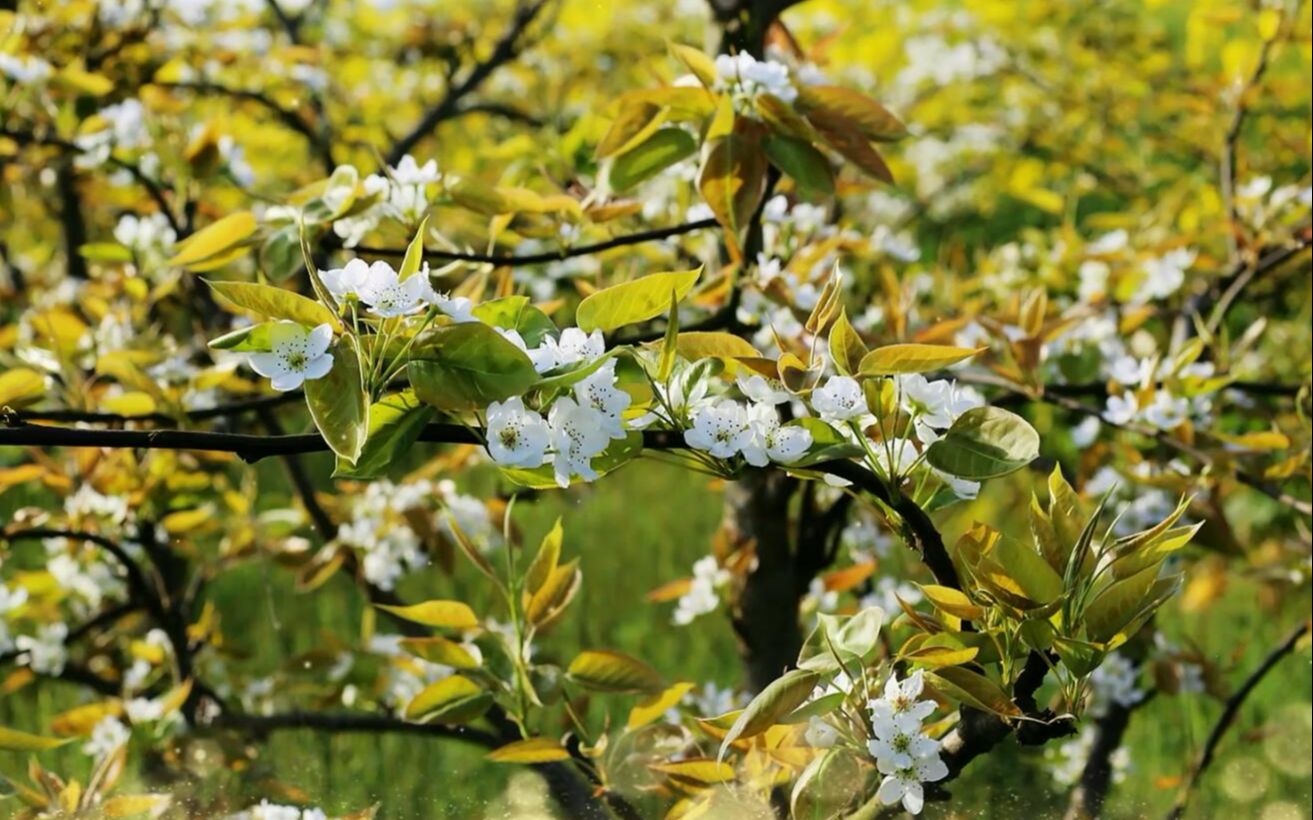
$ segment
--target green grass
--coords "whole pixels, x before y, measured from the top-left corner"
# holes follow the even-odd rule
[[[516,516],[528,544],[535,544],[558,515],[565,521],[565,556],[582,556],[583,586],[570,614],[542,644],[544,653],[565,662],[582,647],[609,647],[647,659],[669,678],[735,684],[740,674],[734,638],[723,615],[708,616],[687,629],[668,626],[669,605],[648,605],[642,596],[658,584],[683,575],[704,552],[720,516],[719,498],[702,478],[659,463],[642,462],[593,487],[567,493],[545,493],[516,505]],[[268,745],[246,747],[250,764],[242,771],[207,775],[199,793],[230,796],[236,806],[266,796],[277,799],[276,783],[302,790],[331,813],[380,803],[384,818],[534,817],[551,808],[535,779],[517,768],[484,763],[481,749],[449,741],[397,736],[327,736],[302,731],[277,733]],[[1310,666],[1307,650],[1285,659],[1248,701],[1193,805],[1192,817],[1235,816],[1285,818],[1277,809],[1300,806],[1306,817],[1310,796]],[[348,641],[359,634],[363,602],[348,582],[338,578],[312,595],[295,595],[289,571],[253,564],[222,577],[210,590],[238,668],[268,675],[331,634]],[[1214,700],[1196,696],[1160,697],[1135,715],[1128,737],[1134,768],[1127,780],[1114,789],[1107,812],[1112,817],[1161,816],[1175,794],[1166,781],[1182,774],[1221,708]],[[1309,607],[1307,598],[1273,607],[1260,605],[1255,583],[1233,580],[1216,608],[1183,617],[1173,604],[1159,623],[1175,640],[1189,635],[1238,682]],[[953,817],[1060,816],[1066,800],[1044,769],[1041,753],[1007,744],[993,758],[976,763],[954,787]],[[78,702],[78,691],[66,685],[30,687],[0,699],[0,724],[40,732],[52,715]],[[477,574],[467,565],[448,577],[435,569],[407,579],[400,592],[409,599],[452,596],[469,601],[482,612],[498,613]],[[74,745],[40,756],[50,768],[84,776],[87,762]],[[600,721],[605,707],[621,722],[631,700],[619,697],[594,703],[590,719]],[[984,508],[1001,506],[1018,488],[1001,482],[980,501]],[[26,765],[22,756],[0,753],[0,771],[18,776]],[[953,515],[945,526],[951,535],[967,518]],[[150,775],[134,769],[129,779],[148,782]],[[264,486],[278,486],[271,472]]]

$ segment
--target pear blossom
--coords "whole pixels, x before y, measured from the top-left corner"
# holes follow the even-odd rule
[[[571,397],[561,397],[553,403],[548,419],[551,430],[551,441],[554,452],[553,465],[557,484],[563,488],[569,487],[571,475],[577,475],[588,481],[596,480],[598,475],[591,465],[591,459],[605,450],[610,441],[602,415],[594,409],[580,405]]]
[[[509,341],[528,356],[534,367],[536,372],[540,374],[548,372],[556,367],[556,360],[554,352],[544,344],[534,348],[529,348],[526,342],[518,330],[511,328],[494,328],[498,334]]]
[[[686,625],[701,615],[714,611],[719,603],[718,590],[728,584],[731,579],[730,573],[720,566],[715,556],[706,556],[693,563],[693,576],[689,588],[678,600],[671,621],[676,625]]]
[[[469,323],[481,321],[473,313],[473,302],[467,297],[450,295],[433,292],[430,286],[431,296],[424,297],[442,313],[451,319],[455,324]],[[426,284],[428,279],[426,271],[423,276],[423,280]]]
[[[359,295],[361,300],[377,315],[387,318],[405,315],[420,310],[425,302],[436,300],[427,277],[416,274],[401,281],[398,273],[388,264],[380,261],[371,265],[369,275]]]
[[[558,340],[549,336],[544,339],[544,344],[550,352],[557,367],[591,362],[605,354],[605,342],[600,329],[588,334],[576,327],[563,329]]]
[[[1153,400],[1143,410],[1143,416],[1148,423],[1162,430],[1172,430],[1186,421],[1189,415],[1190,404],[1187,399],[1175,397],[1167,390],[1160,389],[1155,392]]]
[[[611,358],[589,376],[574,385],[574,394],[579,403],[596,411],[604,421],[605,430],[611,438],[620,439],[626,436],[622,416],[629,406],[632,399],[629,394],[617,386],[615,371],[617,362]]]
[[[387,262],[377,261],[371,265],[358,257],[349,261],[343,268],[320,270],[319,275],[324,287],[339,305],[345,304],[351,299],[361,299],[363,294],[369,290],[371,281],[384,275],[384,271],[391,269]]]
[[[922,784],[926,782],[936,782],[948,776],[948,766],[937,756],[917,760],[909,767],[885,776],[877,792],[877,797],[882,803],[890,805],[901,801],[905,810],[914,815],[919,814],[924,807],[924,789]]]
[[[714,457],[725,459],[730,458],[751,444],[755,431],[750,423],[748,414],[743,405],[728,399],[722,399],[698,409],[692,414],[692,427],[684,431],[684,440],[690,447],[710,453]]]
[[[811,432],[804,427],[795,425],[782,425],[778,413],[772,406],[765,404],[753,404],[748,407],[747,414],[753,433],[752,438],[742,449],[745,460],[753,466],[764,467],[771,461],[784,464],[792,463],[802,457],[811,446],[813,439]]]
[[[271,386],[278,391],[289,391],[300,387],[304,381],[322,378],[331,371],[334,356],[327,351],[332,339],[332,328],[326,323],[309,330],[297,322],[282,320],[270,330],[271,351],[250,353],[250,366],[259,374],[271,379]]]
[[[731,89],[748,98],[764,93],[768,93],[787,103],[793,102],[799,94],[790,79],[788,67],[781,63],[769,60],[758,60],[750,54],[743,52],[733,55],[719,55],[715,61],[718,88],[722,90]]]
[[[889,677],[880,698],[872,699],[868,704],[878,736],[886,736],[898,731],[909,733],[919,731],[922,721],[934,711],[936,704],[931,700],[918,700],[924,688],[923,672],[918,670],[900,682],[894,674]]]
[[[521,397],[513,397],[504,402],[494,402],[488,406],[486,432],[489,452],[494,462],[502,466],[526,468],[536,468],[546,461],[546,451],[551,435],[547,423],[540,414],[524,407]]]
[[[58,675],[62,672],[67,661],[67,654],[65,643],[68,633],[68,626],[61,622],[40,626],[35,636],[21,635],[15,639],[15,648],[21,653],[18,658],[19,664],[27,666],[36,673],[46,675]]]
[[[1102,416],[1104,420],[1113,425],[1124,425],[1130,423],[1136,416],[1139,409],[1137,399],[1133,393],[1127,393],[1123,395],[1109,395]]]
[[[127,743],[131,736],[131,730],[121,721],[117,717],[107,716],[98,721],[93,728],[90,738],[82,747],[84,753],[98,759],[104,758],[118,750],[123,745]]]
[[[747,375],[741,373],[737,376],[736,383],[743,394],[753,402],[769,405],[777,405],[791,400],[791,395],[778,380],[766,378],[763,374],[754,373]]]
[[[814,748],[830,748],[838,742],[839,732],[835,727],[821,717],[813,715],[809,720],[808,726],[804,733],[804,739],[806,743]]]
[[[814,390],[812,396],[812,405],[821,418],[831,423],[842,424],[861,417],[867,414],[867,404],[860,385],[855,379],[845,376],[830,376],[825,385]]]

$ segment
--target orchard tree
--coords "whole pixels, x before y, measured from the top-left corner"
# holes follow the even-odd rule
[[[63,681],[81,694],[52,720],[0,729],[0,749],[30,753],[28,772],[4,771],[5,811],[21,816],[324,817],[312,795],[255,797],[198,786],[200,765],[240,772],[272,732],[395,733],[484,747],[489,763],[532,766],[566,817],[863,817],[973,804],[964,770],[998,771],[1015,743],[1070,788],[1070,816],[1098,816],[1126,761],[1122,741],[1134,713],[1151,698],[1205,696],[1223,704],[1196,761],[1179,761],[1173,816],[1182,815],[1243,702],[1282,658],[1307,644],[1310,538],[1309,9],[1303,2],[969,3],[736,0],[651,4],[383,2],[23,1],[0,15],[4,237],[0,237],[0,661],[12,704]],[[549,493],[577,493],[655,458],[686,468],[723,493],[723,522],[687,578],[650,578],[651,625],[693,643],[703,618],[728,617],[741,650],[741,697],[603,645],[563,654],[553,632],[564,619],[607,616],[570,606],[590,573],[568,516],[528,544],[515,512]],[[315,597],[344,577],[368,605],[356,634],[320,632],[272,678],[254,675],[224,617],[240,573],[254,566]],[[1252,669],[1224,666],[1156,629],[1160,609],[1208,610],[1233,576],[1255,579],[1289,634]],[[56,772],[41,754],[77,742],[88,765]],[[631,498],[631,516],[670,516],[660,499]]]

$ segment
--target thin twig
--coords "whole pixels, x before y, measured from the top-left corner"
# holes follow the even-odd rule
[[[497,266],[522,266],[552,263],[575,257],[589,255],[617,248],[661,240],[701,230],[714,228],[718,225],[715,219],[709,218],[673,226],[637,232],[590,244],[564,247],[555,250],[523,255],[462,252],[439,249],[425,249],[424,257],[431,260],[479,263]],[[357,246],[354,250],[357,254],[400,258],[405,255],[407,249],[370,246]]]
[[[1235,721],[1241,707],[1247,698],[1263,679],[1283,658],[1292,653],[1303,637],[1309,632],[1310,625],[1307,620],[1300,624],[1269,653],[1240,686],[1226,701],[1222,712],[1206,740],[1199,757],[1190,772],[1172,808],[1167,815],[1168,820],[1179,820],[1183,815],[1191,797],[1201,778],[1213,761],[1218,747],[1223,737]]]

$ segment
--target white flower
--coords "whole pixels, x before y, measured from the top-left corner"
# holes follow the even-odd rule
[[[891,804],[901,801],[904,809],[913,814],[919,814],[924,806],[924,791],[922,783],[941,780],[948,775],[948,768],[937,755],[923,760],[917,760],[913,766],[885,776],[877,792],[877,797],[882,803]]]
[[[555,367],[591,362],[605,354],[605,342],[600,329],[588,334],[575,326],[562,331],[558,340],[549,336],[544,339],[544,344],[550,351]]]
[[[684,440],[691,447],[708,452],[715,457],[724,459],[732,457],[746,446],[750,445],[754,434],[746,409],[739,403],[725,398],[714,403],[698,408],[692,415],[692,427],[684,431]]]
[[[520,333],[516,329],[494,328],[497,332],[526,354],[532,363],[537,373],[542,374],[554,369],[557,365],[553,350],[545,345],[530,349]]]
[[[616,386],[616,361],[612,359],[606,362],[594,372],[574,386],[574,394],[580,405],[594,409],[605,421],[605,430],[611,438],[620,439],[626,436],[621,415],[629,408],[631,398],[629,394]]]
[[[19,56],[6,53],[0,53],[0,73],[7,76],[18,84],[33,84],[42,82],[49,78],[53,72],[53,68],[49,62],[36,56],[25,55]]]
[[[753,434],[750,440],[742,449],[745,460],[753,466],[764,467],[770,461],[785,464],[791,463],[802,457],[811,446],[813,439],[811,432],[803,427],[795,425],[781,425],[778,413],[773,406],[766,404],[753,404],[747,409],[748,419]]]
[[[371,266],[362,259],[356,258],[349,261],[343,268],[324,270],[319,271],[320,280],[337,303],[344,304],[351,298],[361,299],[363,294],[368,290],[372,281],[385,276],[385,272],[391,269],[386,262],[378,261]]]
[[[1107,400],[1106,406],[1102,415],[1104,420],[1113,425],[1123,425],[1133,421],[1138,411],[1138,402],[1134,394],[1129,392],[1123,395],[1110,395]]]
[[[1188,249],[1178,248],[1167,253],[1160,257],[1149,260],[1144,264],[1145,279],[1134,301],[1142,302],[1154,299],[1163,299],[1178,290],[1184,282],[1186,270],[1193,265],[1197,254]]]
[[[920,374],[908,374],[897,378],[901,407],[913,420],[918,437],[923,443],[932,443],[939,437],[934,428],[946,428],[952,424],[954,416],[951,409],[952,391],[950,383],[945,380],[930,381]]]
[[[1088,416],[1074,427],[1070,431],[1072,442],[1076,447],[1083,450],[1089,447],[1097,440],[1101,426],[1101,422],[1097,416]]]
[[[815,748],[830,748],[836,744],[840,735],[836,728],[819,716],[812,716],[809,720],[808,726],[804,734],[804,739],[807,744]]]
[[[1150,359],[1141,359],[1128,355],[1118,357],[1112,361],[1108,368],[1109,377],[1121,385],[1132,386],[1138,385],[1151,373],[1152,365]]]
[[[272,387],[279,391],[289,391],[300,387],[304,381],[322,378],[331,371],[334,356],[327,351],[332,339],[332,328],[326,323],[309,330],[297,322],[284,320],[277,323],[270,331],[271,351],[251,353],[250,365],[260,375],[270,378]]]
[[[768,60],[759,61],[748,53],[742,52],[735,55],[723,54],[716,57],[715,62],[718,89],[732,89],[745,96],[750,98],[762,93],[768,93],[787,103],[794,102],[798,93],[790,79],[788,69],[784,64]]]
[[[430,158],[423,166],[419,166],[413,156],[406,154],[402,158],[397,166],[390,168],[390,175],[395,182],[404,185],[423,185],[435,183],[440,179],[436,160]]]
[[[553,462],[557,484],[564,488],[569,486],[571,475],[578,475],[587,481],[597,480],[598,475],[591,465],[591,459],[605,450],[611,440],[606,431],[606,420],[597,411],[580,405],[569,397],[561,397],[554,402],[549,414],[552,446],[554,451]]]
[[[161,700],[141,697],[128,699],[124,704],[125,712],[132,724],[152,722],[161,719],[164,714],[164,706]]]
[[[398,272],[382,261],[371,264],[368,278],[358,297],[376,314],[385,318],[405,315],[420,310],[425,302],[437,300],[427,276],[417,273],[401,281]]]
[[[1123,706],[1133,706],[1145,698],[1145,692],[1138,687],[1139,671],[1135,664],[1121,654],[1114,653],[1107,656],[1100,665],[1090,675],[1091,686],[1089,712],[1097,717],[1105,713],[1109,705],[1113,703]]]
[[[115,717],[107,716],[95,724],[90,738],[82,747],[84,753],[98,759],[103,758],[113,753],[130,739],[131,731],[127,726]]]
[[[494,462],[502,466],[526,468],[536,468],[546,461],[545,452],[550,440],[551,433],[546,422],[539,413],[526,409],[520,397],[513,397],[502,403],[494,402],[488,406],[486,431],[488,450]]]
[[[49,675],[60,675],[68,658],[65,643],[68,633],[67,625],[61,622],[39,627],[36,636],[19,635],[15,641],[15,647],[20,652],[19,663],[27,666],[38,674]]]
[[[1188,399],[1174,397],[1169,391],[1161,389],[1155,392],[1153,400],[1143,411],[1144,418],[1147,422],[1160,429],[1169,431],[1174,429],[1186,421],[1189,413],[1190,405]]]
[[[923,673],[919,670],[901,681],[891,674],[880,698],[871,700],[868,705],[872,713],[872,719],[877,737],[888,737],[898,732],[911,733],[919,731],[922,721],[935,710],[935,702],[930,700],[917,700],[923,690]]]
[[[791,400],[791,395],[778,380],[768,379],[763,375],[756,373],[746,376],[741,371],[737,377],[736,382],[741,392],[753,402],[770,405],[777,405]]]
[[[867,405],[860,385],[855,379],[845,376],[831,376],[824,386],[817,388],[812,395],[812,405],[821,418],[832,423],[841,424],[867,414]]]
[[[729,572],[721,567],[714,556],[705,556],[693,564],[693,576],[688,590],[679,599],[671,621],[676,625],[686,625],[701,615],[714,611],[719,603],[718,589],[729,583],[731,577]]]

